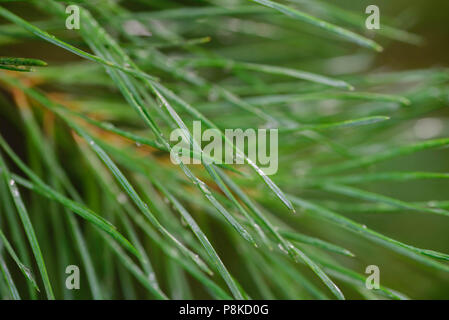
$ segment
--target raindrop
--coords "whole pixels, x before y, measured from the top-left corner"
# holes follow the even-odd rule
[[[126,203],[127,201],[127,197],[124,193],[120,193],[117,197],[117,201],[122,204]]]
[[[438,204],[437,201],[430,201],[426,203],[428,204],[427,205],[430,207],[437,207]]]
[[[279,244],[278,247],[281,251],[282,253],[287,254],[288,254],[287,250],[285,249],[283,245]]]

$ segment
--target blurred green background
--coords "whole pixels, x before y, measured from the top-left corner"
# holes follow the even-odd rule
[[[343,0],[333,0],[332,3],[364,16],[366,5],[377,4],[381,11],[381,23],[386,19],[390,24],[420,35],[426,40],[420,47],[398,42],[387,43],[382,41],[385,46],[385,51],[375,56],[375,61],[368,71],[421,69],[433,67],[448,67],[449,59],[449,0],[417,1],[395,0],[377,1]],[[364,274],[364,266],[371,264],[379,265],[381,272],[381,281],[387,283],[390,287],[407,292],[413,298],[440,299],[449,299],[449,280],[447,274],[428,275],[435,272],[418,265],[410,264],[407,259],[376,246],[369,245],[363,240],[354,244],[355,237],[348,237],[344,234],[336,233],[328,225],[326,230],[314,220],[310,219],[305,224],[306,230],[320,235],[326,239],[354,249],[361,262],[352,267],[359,272]],[[449,225],[446,217],[407,212],[391,215],[367,214],[363,215],[347,213],[351,218],[391,237],[421,248],[429,248],[449,254]],[[428,199],[441,200],[449,200],[449,181],[431,181],[425,180],[417,182],[372,184],[370,190],[410,201],[420,201]],[[423,171],[449,172],[449,153],[446,149],[408,156],[406,161],[402,158],[386,162],[376,168],[377,172],[413,169],[419,169]],[[0,47],[0,56],[49,57],[55,61],[61,62],[77,58],[49,44],[36,41],[25,45],[10,45]],[[39,12],[31,11],[18,2],[4,5],[24,17],[40,19]],[[17,132],[0,119],[0,131],[12,140]],[[449,108],[427,117],[449,117]],[[310,71],[322,72],[323,66],[310,64]],[[412,131],[414,127],[405,125],[403,131]],[[224,253],[225,260],[232,255],[232,250]],[[354,46],[354,54],[364,51]],[[227,250],[224,245],[219,251]],[[345,73],[338,70],[334,74]],[[192,4],[196,1],[185,1]]]

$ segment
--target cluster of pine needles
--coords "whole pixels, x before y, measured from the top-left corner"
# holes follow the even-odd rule
[[[376,59],[391,42],[419,45],[423,39],[392,24],[383,24],[381,29],[370,33],[365,29],[365,13],[343,9],[325,0],[203,0],[193,1],[161,0],[99,0],[71,1],[41,0],[33,1],[1,1],[0,117],[0,299],[343,299],[348,298],[385,299],[427,298],[417,286],[426,282],[448,288],[449,255],[421,245],[427,242],[414,238],[430,220],[449,215],[449,203],[442,197],[419,199],[408,192],[410,185],[426,188],[428,180],[448,181],[449,173],[433,170],[432,159],[448,157],[449,131],[438,115],[447,107],[449,72],[442,69],[395,71],[376,67]],[[242,165],[175,165],[170,160],[170,132],[177,128],[190,128],[193,121],[201,121],[203,128],[279,128],[279,171],[269,177],[251,160]],[[80,5],[80,30],[66,30],[67,4]],[[66,268],[72,264],[80,268],[80,290],[68,290]],[[380,270],[380,286],[370,290],[366,285],[366,266],[375,264]],[[13,56],[7,48],[27,44],[30,57]],[[437,220],[447,235],[448,216]],[[418,214],[420,225],[406,223]],[[429,230],[426,236],[442,236]]]

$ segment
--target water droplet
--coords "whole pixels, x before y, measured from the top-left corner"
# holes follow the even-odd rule
[[[287,254],[288,254],[288,252],[284,247],[283,245],[279,244],[278,247],[280,249],[282,253]]]
[[[430,201],[426,204],[430,207],[437,207],[438,205],[437,201]]]
[[[256,223],[254,223],[253,226],[256,231],[260,234],[263,234],[263,232],[260,226]]]
[[[198,179],[197,181],[200,188],[206,195],[211,195],[211,192],[207,186],[204,182]]]
[[[14,186],[15,184],[15,182],[12,178],[9,182],[10,186]]]
[[[117,197],[117,201],[122,204],[126,203],[128,199],[127,198],[126,194],[122,193],[120,193]]]
[[[114,129],[115,128],[114,124],[110,123],[105,123],[104,126],[105,128],[110,129]]]

